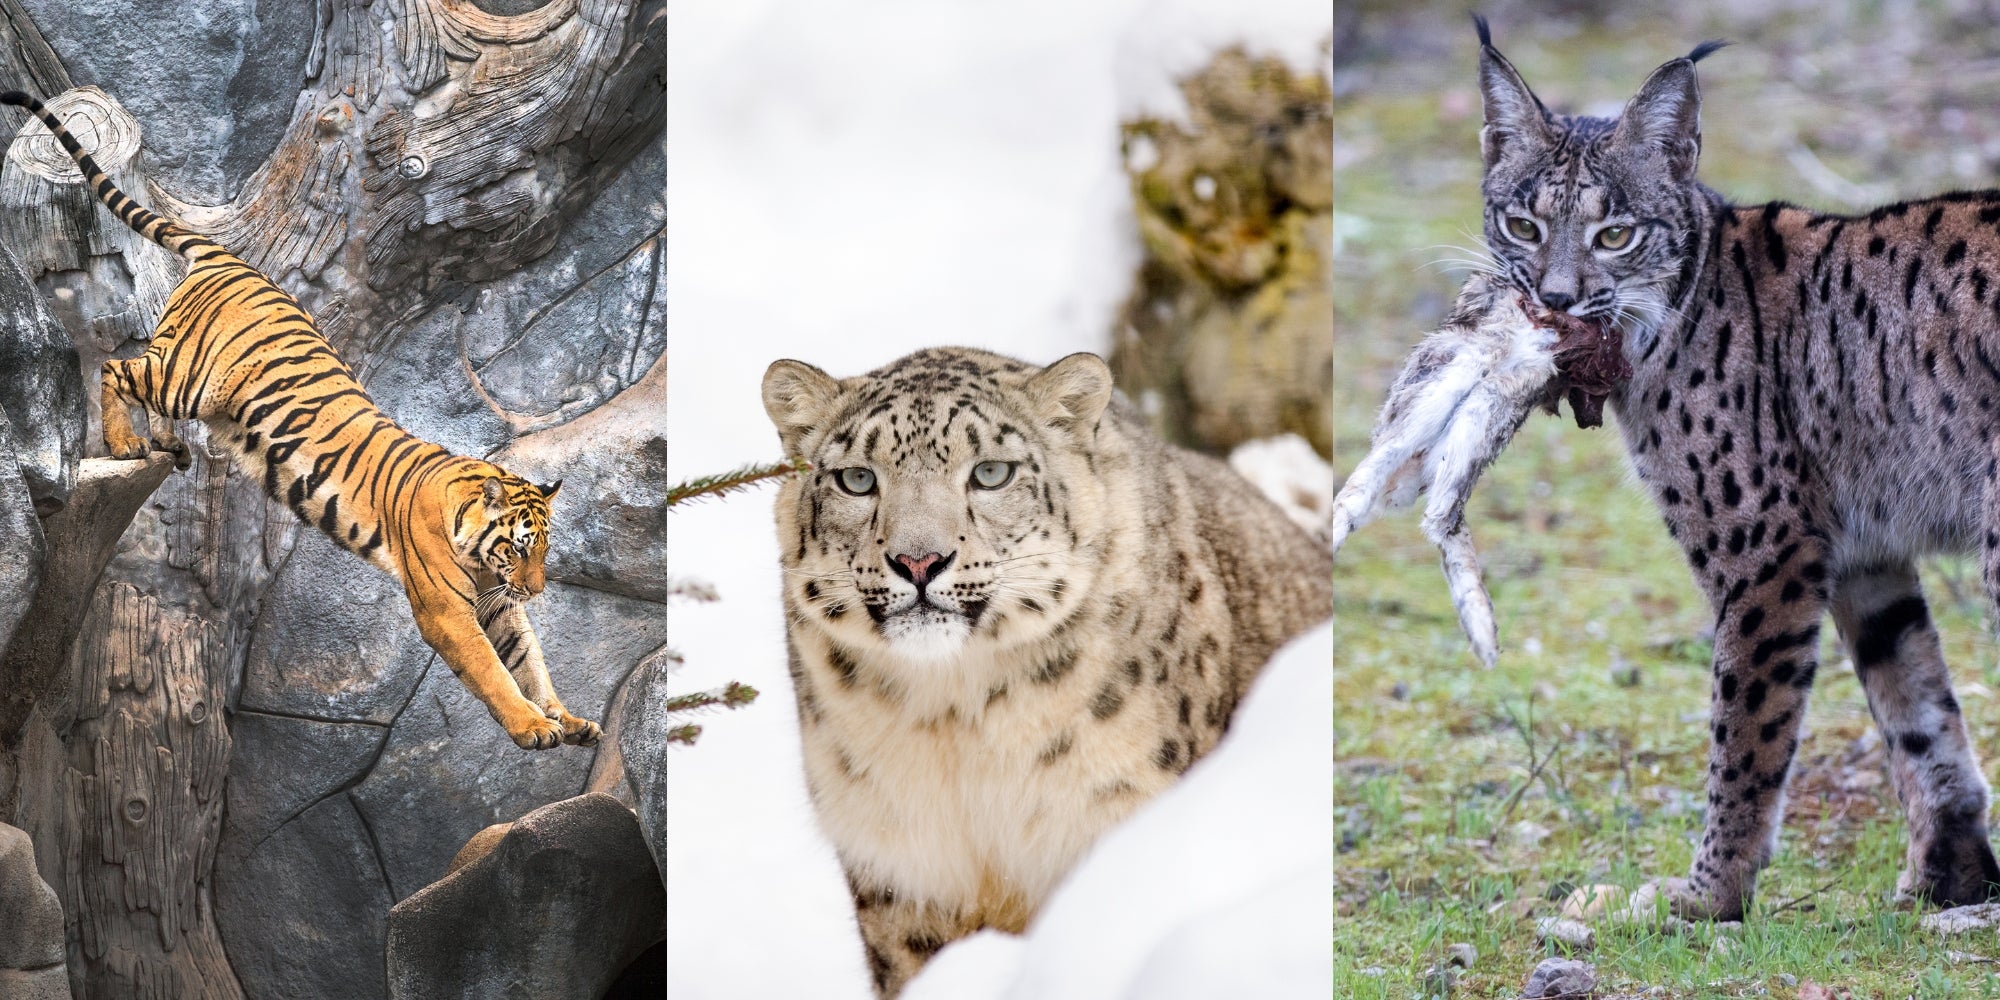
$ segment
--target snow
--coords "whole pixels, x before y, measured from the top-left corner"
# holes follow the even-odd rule
[[[1334,475],[1330,464],[1322,460],[1303,437],[1289,433],[1281,436],[1245,442],[1230,452],[1229,463],[1232,469],[1277,503],[1296,523],[1316,537],[1330,541],[1334,498]]]
[[[1331,763],[1332,636],[1328,625],[1296,640],[1276,656],[1239,708],[1229,736],[1172,788],[1103,838],[1054,896],[1023,939],[988,932],[947,947],[906,990],[902,1000],[1051,1000],[1126,997],[1135,1000],[1203,1000],[1219,996],[1322,998],[1331,995]]]
[[[1075,350],[1101,350],[1136,260],[1117,157],[1120,110],[1174,111],[1173,75],[1198,67],[1214,47],[1241,40],[1304,65],[1320,59],[1331,17],[1322,0],[1147,6],[1134,0],[996,5],[915,1],[868,3],[688,2],[673,6],[669,37],[670,470],[676,481],[781,456],[758,393],[763,368],[778,357],[800,358],[842,376],[864,372],[919,347],[962,343],[1046,363]],[[669,990],[675,998],[870,997],[848,893],[831,850],[816,829],[804,788],[785,656],[769,489],[676,510],[670,524],[674,575],[713,583],[721,600],[673,607],[670,640],[687,662],[673,677],[674,691],[709,689],[739,679],[763,692],[752,707],[706,717],[700,744],[674,752],[669,793]],[[1318,695],[1322,731],[1290,767],[1316,768],[1317,844],[1328,845],[1330,696]],[[1275,895],[1241,904],[1262,913],[1285,902]],[[1330,879],[1315,875],[1320,912]]]

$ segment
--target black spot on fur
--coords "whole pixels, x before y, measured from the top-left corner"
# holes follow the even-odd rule
[[[1091,705],[1091,713],[1094,718],[1101,721],[1111,718],[1121,710],[1124,704],[1124,694],[1116,682],[1108,682],[1095,696]]]
[[[1903,635],[1911,629],[1928,623],[1927,607],[1921,597],[1907,596],[1864,618],[1860,624],[1854,644],[1854,651],[1857,669],[1865,669],[1892,659]]]

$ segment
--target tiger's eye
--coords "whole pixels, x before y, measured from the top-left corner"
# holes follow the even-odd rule
[[[1633,233],[1632,227],[1626,226],[1610,226],[1598,231],[1596,238],[1597,245],[1604,249],[1616,251],[1630,244]]]
[[[975,486],[988,490],[999,489],[1012,480],[1015,470],[1015,463],[994,461],[981,462],[973,468],[972,481]]]
[[[1539,226],[1532,220],[1517,216],[1509,216],[1505,223],[1508,233],[1515,238],[1525,242],[1533,243],[1539,241],[1541,233]]]
[[[872,470],[861,467],[851,467],[838,470],[835,478],[843,490],[855,496],[867,495],[874,492],[876,484],[876,478]]]

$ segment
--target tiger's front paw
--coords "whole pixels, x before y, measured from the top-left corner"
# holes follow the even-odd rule
[[[602,735],[601,727],[597,723],[571,715],[564,711],[555,716],[562,730],[562,742],[571,745],[588,747],[597,745]]]
[[[524,717],[519,724],[505,726],[511,739],[522,749],[539,750],[552,749],[564,743],[564,731],[561,723],[537,714]]]
[[[120,429],[113,426],[106,429],[104,440],[111,457],[121,460],[144,459],[148,453],[147,442],[129,430],[119,433]]]

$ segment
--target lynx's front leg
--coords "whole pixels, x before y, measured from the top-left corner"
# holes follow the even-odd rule
[[[561,726],[563,743],[591,747],[599,742],[601,730],[597,723],[571,715],[556,694],[546,668],[543,653],[524,606],[495,593],[492,597],[483,595],[476,609],[482,630],[524,697]]]
[[[1715,525],[1721,535],[1681,533],[1701,580],[1718,609],[1711,690],[1712,738],[1707,779],[1708,805],[1705,831],[1687,879],[1666,882],[1675,914],[1687,919],[1740,920],[1753,896],[1757,874],[1771,857],[1782,817],[1784,788],[1816,668],[1817,638],[1826,603],[1820,545],[1799,529],[1761,538],[1756,546],[1731,540],[1736,527]]]
[[[1895,790],[1904,807],[1909,831],[1905,867],[1897,883],[1898,898],[1923,899],[1946,906],[1986,901],[2000,886],[2000,869],[1987,838],[1988,787],[1976,761],[1914,567],[1907,563],[1842,570],[1835,580],[1832,614],[1849,649],[1889,756]]]
[[[413,613],[421,635],[463,683],[486,707],[518,746],[524,749],[550,749],[563,742],[563,726],[526,698],[514,679],[507,672],[481,628],[470,603],[449,591],[423,594],[412,588],[411,595]]]

